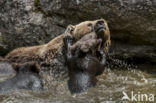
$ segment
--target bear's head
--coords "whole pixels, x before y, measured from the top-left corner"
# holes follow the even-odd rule
[[[82,22],[74,26],[73,25],[73,30],[71,34],[72,34],[73,37],[75,37],[75,39],[80,40],[81,38],[82,37],[87,34],[92,33],[90,32],[95,32],[98,38],[101,38],[102,40],[101,48],[103,49],[105,53],[107,53],[111,44],[110,35],[110,33],[107,22],[105,21],[107,20],[102,19],[98,19],[100,20],[88,21]]]

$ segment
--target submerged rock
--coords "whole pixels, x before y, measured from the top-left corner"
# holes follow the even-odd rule
[[[34,45],[43,44],[47,42],[56,36],[64,32],[65,28],[68,24],[76,24],[82,21],[95,19],[104,18],[108,21],[112,37],[112,41],[118,41],[113,44],[114,52],[117,57],[121,57],[124,59],[133,60],[130,58],[140,58],[136,60],[144,60],[156,63],[156,51],[154,47],[156,46],[156,0],[54,0],[10,0],[1,0],[0,3],[0,55],[6,54],[9,51],[17,47]],[[120,43],[117,42],[120,41]]]

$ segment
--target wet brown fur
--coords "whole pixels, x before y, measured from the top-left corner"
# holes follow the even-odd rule
[[[52,64],[53,62],[53,60],[56,56],[61,50],[63,46],[63,39],[65,34],[63,33],[50,41],[49,43],[42,45],[37,46],[27,47],[18,48],[14,50],[9,53],[8,54],[5,58],[6,59],[13,63],[23,63],[27,62],[34,61],[40,64],[42,62],[46,63],[47,64]],[[88,24],[91,23],[93,27],[96,24],[97,20],[94,21],[86,21],[81,23],[74,26],[74,31],[72,31],[72,36],[78,40],[80,39],[87,34],[92,32],[92,29],[88,27]],[[110,39],[110,34],[109,29],[105,20],[104,19],[105,23],[104,21],[106,28],[105,33],[103,35],[108,38],[107,39],[105,43],[104,41],[103,50],[107,53],[111,42]]]
[[[102,19],[98,19],[100,20],[88,21],[82,22],[74,26],[74,30],[72,34],[73,34],[73,38],[74,37],[78,40],[80,40],[80,38],[87,34],[92,33],[90,32],[94,32],[92,31],[94,26],[96,25],[97,21],[102,20],[104,21],[104,26],[105,24],[106,29],[103,34],[99,34],[101,35],[101,40],[102,38],[104,42],[103,43],[103,47],[102,47],[104,52],[107,53],[108,53],[111,43],[110,37],[110,33],[108,25],[106,20]],[[89,27],[88,24],[92,24],[93,25]]]
[[[94,49],[98,47],[96,46],[102,42],[102,39],[98,39],[96,33],[94,32],[92,32],[88,34],[83,37],[78,41],[71,46],[70,49],[72,53],[77,49],[75,48],[81,48],[79,49],[83,52],[88,52],[90,49],[92,52],[92,53],[96,50]]]

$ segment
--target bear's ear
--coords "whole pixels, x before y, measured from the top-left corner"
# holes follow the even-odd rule
[[[70,26],[69,24],[67,28],[69,29],[69,30],[72,35],[75,28],[75,26],[70,24]]]
[[[75,26],[70,24],[67,26],[70,27],[73,29],[75,29]]]
[[[64,36],[72,36],[73,34],[73,32],[75,28],[76,27],[72,25],[68,25],[65,31]]]

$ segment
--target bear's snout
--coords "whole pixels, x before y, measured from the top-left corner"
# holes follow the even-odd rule
[[[105,23],[104,25],[104,20],[98,20],[95,25],[94,27],[95,31],[97,34],[102,30],[106,30]]]

